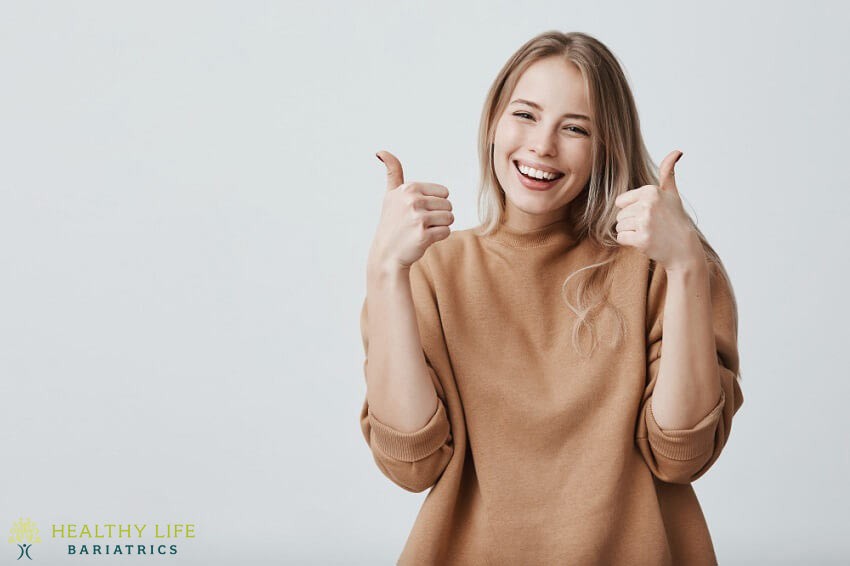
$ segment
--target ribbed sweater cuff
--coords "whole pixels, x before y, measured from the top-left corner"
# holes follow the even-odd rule
[[[711,412],[692,428],[688,429],[662,430],[655,420],[652,410],[652,399],[649,400],[646,420],[647,422],[649,443],[657,453],[670,459],[684,461],[693,459],[700,456],[713,449],[715,433],[725,402],[725,393],[721,388],[721,394],[719,402]]]
[[[450,430],[450,425],[442,401],[438,401],[438,406],[436,412],[425,426],[417,431],[409,432],[400,432],[377,420],[369,407],[368,414],[372,431],[372,441],[378,449],[387,455],[395,459],[406,462],[414,462],[427,457],[439,449],[447,440]]]

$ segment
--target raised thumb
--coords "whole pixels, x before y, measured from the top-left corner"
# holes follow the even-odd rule
[[[402,166],[398,159],[391,153],[382,150],[375,154],[385,165],[387,173],[387,190],[393,190],[404,183],[404,179]]]
[[[662,190],[671,190],[678,193],[678,190],[675,178],[674,166],[683,154],[681,151],[675,150],[666,156],[660,165],[659,170],[659,185]]]

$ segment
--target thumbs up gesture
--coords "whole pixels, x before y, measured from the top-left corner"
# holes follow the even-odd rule
[[[444,186],[432,183],[416,182],[405,183],[401,163],[394,155],[386,151],[380,151],[376,156],[386,165],[387,183],[379,225],[369,255],[369,265],[377,268],[394,270],[407,269],[422,256],[430,245],[449,236],[450,232],[449,226],[454,220],[451,204],[448,200],[449,190]]]
[[[646,185],[626,192],[618,196],[614,203],[620,210],[616,217],[617,241],[622,245],[635,247],[669,271],[680,269],[705,261],[701,242],[682,204],[674,176],[674,165],[683,154],[679,151],[672,151],[662,162],[659,168],[659,185]]]

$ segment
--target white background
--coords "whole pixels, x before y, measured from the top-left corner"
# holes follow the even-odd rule
[[[636,97],[644,136],[656,164],[674,148],[685,152],[675,171],[687,207],[727,265],[738,298],[744,401],[721,459],[695,484],[721,564],[833,564],[850,557],[848,414],[847,328],[848,170],[848,12],[843,3],[834,3],[474,2],[456,4],[385,1],[359,11],[347,4],[232,2],[4,2],[0,11],[0,440],[5,449],[0,479],[0,564],[15,563],[17,547],[4,541],[14,519],[30,516],[42,530],[32,563],[73,563],[50,533],[52,523],[196,523],[197,539],[180,543],[177,557],[131,557],[126,564],[393,564],[426,494],[407,493],[379,473],[360,431],[359,414],[365,392],[359,316],[365,289],[365,263],[385,189],[384,167],[373,155],[379,148],[394,152],[405,166],[406,179],[445,184],[451,191],[456,230],[476,226],[476,132],[487,88],[507,58],[526,40],[547,29],[588,32],[607,44],[624,65]]]

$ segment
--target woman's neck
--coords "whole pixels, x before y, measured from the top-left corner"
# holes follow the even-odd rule
[[[566,213],[568,206],[567,204],[559,209],[540,214],[535,214],[526,212],[520,209],[508,201],[502,219],[502,223],[514,232],[532,232],[553,224],[560,221],[565,221],[567,217]]]

